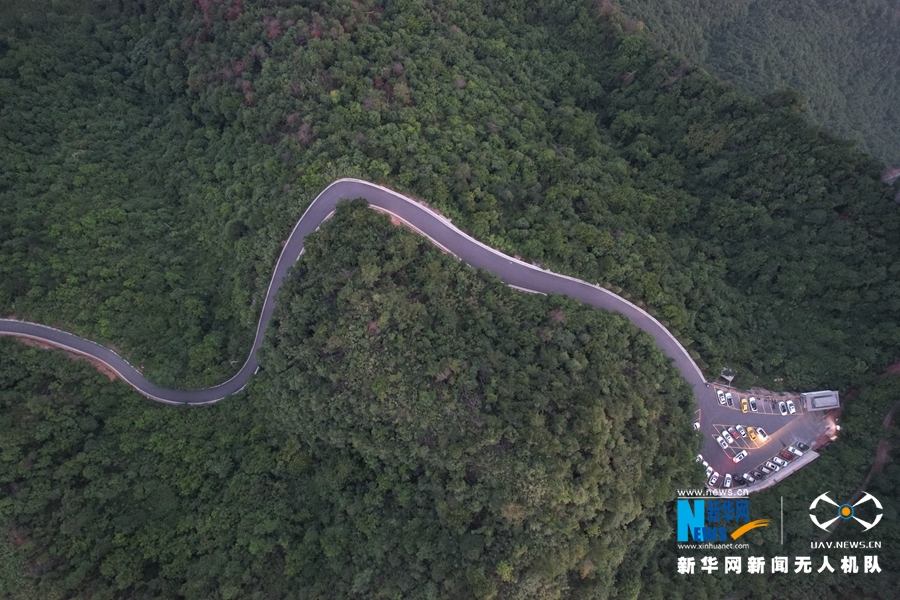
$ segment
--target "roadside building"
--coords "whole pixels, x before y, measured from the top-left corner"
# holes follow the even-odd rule
[[[817,411],[834,409],[840,407],[839,395],[837,391],[819,391],[800,394],[808,411]]]

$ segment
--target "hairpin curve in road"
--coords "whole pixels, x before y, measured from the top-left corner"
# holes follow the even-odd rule
[[[474,267],[484,269],[498,276],[506,285],[519,290],[544,294],[553,293],[572,297],[597,308],[620,313],[641,329],[649,333],[692,387],[698,400],[709,391],[703,374],[688,352],[660,322],[636,305],[599,286],[540,268],[504,254],[480,242],[455,227],[449,220],[418,202],[385,187],[358,179],[339,179],[324,189],[310,205],[295,225],[276,264],[264,301],[251,351],[244,365],[231,379],[214,387],[198,390],[178,390],[161,388],[150,382],[124,359],[108,348],[59,329],[25,321],[0,319],[0,334],[33,339],[83,355],[106,365],[144,396],[156,401],[172,404],[210,404],[241,391],[259,368],[257,356],[274,309],[276,295],[289,269],[302,255],[304,239],[330,217],[341,200],[360,198],[367,200],[371,208],[396,217],[438,246]]]

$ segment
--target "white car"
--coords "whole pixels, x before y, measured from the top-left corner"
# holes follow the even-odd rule
[[[727,449],[728,446],[724,439],[720,436],[716,436],[716,440],[723,449]]]
[[[695,459],[695,462],[699,463],[703,462],[703,459],[702,454],[698,454]]]
[[[780,467],[770,461],[765,462],[765,466],[769,469],[774,472],[780,471]]]
[[[706,469],[706,475],[708,479],[712,474],[714,471],[712,467],[711,466],[707,466]]]
[[[700,425],[699,421],[693,423],[693,427],[695,430],[699,430],[700,429]]]
[[[762,441],[762,442],[766,442],[768,439],[768,437],[765,431],[765,430],[760,427],[756,427],[756,432],[759,437]]]
[[[751,397],[749,400],[750,408],[752,412],[758,412],[758,408],[757,403],[755,397]]]
[[[797,456],[802,456],[803,454],[801,451],[794,447],[790,445],[787,449],[787,450]]]
[[[732,457],[732,459],[734,463],[738,463],[745,458],[748,454],[746,450],[742,450],[742,451]]]
[[[727,392],[725,396],[728,406],[733,407],[733,397],[731,393]]]
[[[796,413],[796,409],[794,403],[790,400],[787,401],[787,406],[789,413],[793,415],[794,414]]]
[[[725,405],[726,401],[725,395],[722,391],[717,389],[716,391],[718,399],[719,404],[724,405]]]
[[[723,486],[725,488],[730,488],[732,483],[732,475],[730,474],[726,474],[724,479]]]
[[[709,480],[709,485],[714,485],[717,481],[719,477],[718,473],[714,471],[712,475]]]
[[[743,426],[739,425],[735,425],[735,427],[738,432],[741,436],[742,438],[746,438],[747,437],[747,433]]]
[[[729,444],[733,444],[734,440],[727,430],[722,430],[722,435]]]
[[[748,473],[744,473],[742,476],[744,479],[750,483],[755,483],[756,479],[753,477]]]
[[[788,465],[787,461],[782,458],[778,456],[774,456],[772,459],[773,461],[782,467],[787,467]]]

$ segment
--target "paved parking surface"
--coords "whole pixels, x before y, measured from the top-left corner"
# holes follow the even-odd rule
[[[828,429],[827,411],[808,412],[797,394],[770,394],[760,396],[711,383],[702,398],[700,408],[696,415],[700,425],[699,431],[705,439],[701,452],[703,459],[721,476],[714,487],[721,487],[725,474],[740,475],[758,468],[788,446],[801,442],[813,448],[817,438]],[[734,442],[723,449],[715,439],[731,426],[737,431],[736,425],[742,425],[749,434],[745,437],[732,435]],[[740,400],[752,396],[756,398],[758,411],[742,412]],[[779,400],[786,403],[788,399],[792,400],[796,409],[796,414],[781,415],[778,405]],[[719,404],[716,389],[732,393],[734,407]],[[769,438],[765,442],[758,436],[756,440],[751,440],[748,428],[763,429]],[[731,458],[745,449],[748,455],[736,465]]]

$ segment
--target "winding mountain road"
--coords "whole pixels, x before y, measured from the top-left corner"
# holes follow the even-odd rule
[[[495,273],[507,285],[525,291],[566,295],[598,308],[621,313],[641,329],[650,334],[686,380],[691,384],[698,402],[704,404],[714,395],[700,370],[687,351],[661,323],[636,305],[599,286],[533,266],[491,248],[457,229],[449,220],[410,198],[378,185],[355,179],[339,179],[320,193],[297,222],[278,260],[267,292],[250,354],[240,371],[225,383],[202,390],[177,390],[160,388],[147,380],[123,358],[108,348],[66,332],[39,324],[0,318],[0,334],[33,339],[83,355],[105,364],[143,395],[155,401],[172,404],[207,404],[216,402],[243,389],[259,366],[257,355],[274,309],[276,295],[289,269],[301,257],[305,236],[314,231],[333,213],[339,201],[364,197],[372,208],[396,217],[440,247],[472,266]]]

